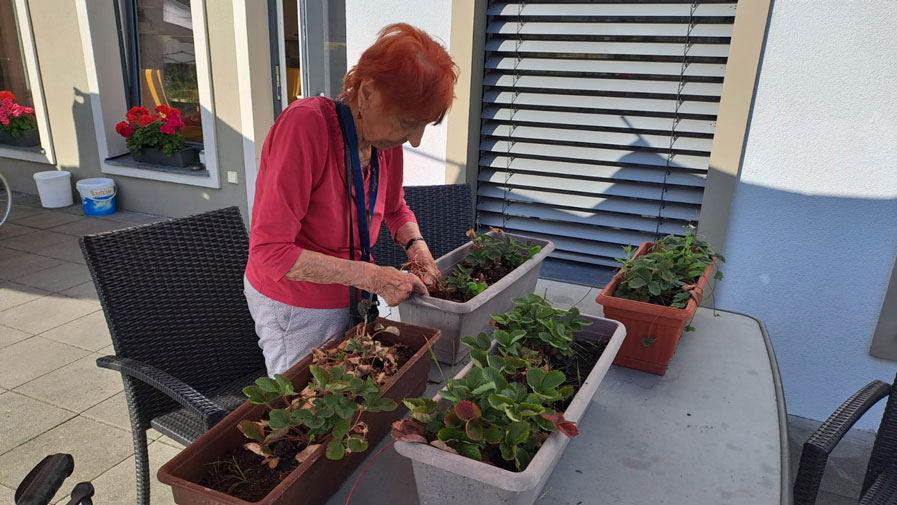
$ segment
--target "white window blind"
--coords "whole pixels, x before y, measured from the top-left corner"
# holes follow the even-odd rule
[[[613,268],[622,246],[655,239],[659,234],[682,233],[686,224],[698,221],[736,8],[736,1],[600,1],[586,2],[489,2],[487,27],[477,207],[478,224],[553,240],[557,247],[554,259]]]

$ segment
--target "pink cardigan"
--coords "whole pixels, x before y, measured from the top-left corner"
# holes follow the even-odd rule
[[[295,101],[278,118],[268,134],[263,147],[252,214],[249,257],[245,272],[249,282],[261,293],[274,300],[297,307],[320,309],[348,307],[348,286],[290,281],[284,277],[305,249],[345,259],[349,259],[348,213],[350,209],[345,180],[345,150],[334,105],[329,98],[313,97]],[[400,227],[409,222],[417,222],[405,202],[403,187],[403,161],[402,146],[379,152],[380,186],[370,232],[372,242],[377,239],[383,221],[394,235]],[[361,258],[356,220],[353,213],[356,261]],[[365,189],[369,191],[369,176],[365,177]]]

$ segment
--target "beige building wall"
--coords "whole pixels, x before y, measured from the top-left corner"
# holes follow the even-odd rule
[[[16,192],[37,193],[32,174],[39,171],[57,169],[72,171],[73,181],[91,177],[110,177],[116,181],[119,209],[176,217],[232,205],[239,205],[246,217],[248,207],[244,158],[244,140],[241,130],[241,107],[259,108],[268,114],[256,114],[255,132],[266,132],[273,120],[271,92],[255,84],[252,96],[241,96],[238,85],[237,55],[233,1],[206,0],[206,9],[212,82],[216,118],[218,163],[221,189],[207,188],[102,173],[90,100],[87,94],[87,77],[75,2],[61,2],[57,0],[30,0],[29,4],[37,53],[57,162],[55,166],[0,157],[0,167]],[[252,15],[248,18],[251,55],[254,69],[269,68],[267,9],[265,2],[245,2]],[[227,172],[236,172],[238,184],[227,183]]]

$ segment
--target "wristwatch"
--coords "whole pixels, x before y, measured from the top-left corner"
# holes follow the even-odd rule
[[[405,244],[404,249],[407,251],[415,241],[425,241],[425,239],[421,237],[416,237],[411,239]]]

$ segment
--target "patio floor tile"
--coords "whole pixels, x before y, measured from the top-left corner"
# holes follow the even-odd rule
[[[131,427],[126,399],[123,390],[100,403],[92,407],[81,413],[82,416],[109,424],[122,429],[130,431]],[[116,379],[121,383],[120,374],[109,370],[101,370],[107,373],[117,375]],[[157,436],[152,439],[159,438]]]
[[[0,485],[0,503],[9,504],[13,503],[14,497],[14,490],[5,486]]]
[[[115,355],[114,345],[110,345],[108,346],[103,348],[98,351],[98,355],[99,354],[103,356],[110,355]]]
[[[75,222],[55,227],[50,230],[76,237],[80,237],[84,235],[98,233],[120,229],[129,226],[120,222],[108,221],[95,218],[84,218]]]
[[[14,392],[0,393],[0,431],[3,435],[0,439],[0,454],[8,451],[75,416],[76,414],[44,403]]]
[[[120,374],[97,367],[96,360],[100,355],[91,354],[18,387],[13,390],[56,406],[77,412],[81,412],[109,398],[123,390]]]
[[[40,213],[35,213],[29,216],[21,218],[16,218],[12,219],[13,223],[23,226],[40,229],[46,229],[72,222],[79,219],[76,215],[59,212],[42,212]]]
[[[59,265],[31,274],[17,278],[16,282],[46,290],[56,292],[71,288],[79,285],[91,280],[90,274],[86,266],[80,264],[66,262]]]
[[[25,332],[12,328],[0,325],[0,348],[3,348],[32,337],[30,333]]]
[[[87,282],[60,292],[60,294],[83,301],[94,303],[98,305],[100,304],[96,290],[96,289],[92,280]]]
[[[0,246],[2,246],[17,250],[34,253],[40,250],[58,245],[64,242],[74,240],[71,236],[65,234],[47,230],[33,230],[29,233],[0,240]],[[3,228],[7,227],[4,224]]]
[[[0,247],[0,259],[8,259],[18,255],[25,254],[21,251],[13,250],[5,247]]]
[[[65,485],[56,495],[54,502],[69,494],[75,483],[92,480],[124,460],[134,452],[130,433],[101,423],[78,416],[0,456],[0,484],[12,487],[16,486],[32,467],[47,455],[60,452],[72,454],[75,462],[74,472]]]
[[[62,325],[40,334],[40,336],[59,342],[71,345],[94,352],[111,345],[111,339],[103,312],[97,311],[83,317]]]
[[[92,482],[96,491],[94,505],[107,504],[117,504],[136,503],[136,484],[134,456],[131,456],[97,478]],[[150,497],[153,505],[171,505],[175,504],[170,488],[157,480],[156,476],[159,468],[179,453],[178,449],[153,441],[148,447],[150,470]]]
[[[14,280],[20,277],[62,264],[60,260],[28,253],[24,253],[6,258],[0,258],[0,280]]]
[[[98,310],[95,304],[90,303],[63,296],[49,296],[37,299],[7,310],[0,312],[0,325],[4,325],[34,334],[38,334],[66,323]]]
[[[76,263],[85,264],[85,261],[78,240],[71,240],[60,244],[36,251],[35,254],[37,254]]]
[[[45,290],[15,282],[7,281],[0,281],[0,311],[23,304],[36,299],[50,294],[50,292]]]
[[[48,211],[44,209],[40,208],[35,208],[23,205],[19,205],[14,202],[10,212],[9,221],[13,221],[43,213]]]
[[[5,222],[0,228],[0,240],[8,239],[9,238],[19,236],[30,233],[34,231],[34,229],[9,222]]]
[[[88,351],[39,337],[34,337],[5,347],[0,355],[0,385],[8,389],[12,389],[63,366],[89,355]]]

